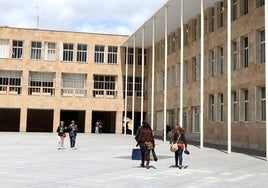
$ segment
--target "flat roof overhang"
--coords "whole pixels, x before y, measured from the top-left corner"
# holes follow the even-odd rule
[[[132,34],[126,40],[122,45],[123,46],[134,47],[133,39],[135,35],[135,47],[142,48],[142,28],[144,28],[144,48],[150,48],[152,45],[153,21],[155,18],[155,42],[158,42],[164,38],[165,34],[165,7],[168,6],[168,14],[167,18],[168,22],[167,27],[167,32],[170,33],[181,27],[181,0],[169,0],[152,16],[141,26]],[[183,19],[184,24],[188,22],[188,20],[194,18],[199,14],[201,14],[201,0],[184,0],[184,21]],[[204,10],[209,7],[212,7],[215,3],[221,0],[204,0]]]

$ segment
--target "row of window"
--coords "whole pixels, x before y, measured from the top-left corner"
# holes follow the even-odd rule
[[[82,44],[64,43],[60,42],[60,51],[59,53],[60,61],[69,62],[88,63],[88,44]],[[41,60],[43,59],[47,61],[56,61],[57,51],[56,44],[58,43],[54,42],[49,42],[31,41],[30,50],[30,59],[35,60]],[[109,64],[118,64],[118,47],[116,46],[94,45],[94,63],[100,63],[102,64],[106,62]],[[10,48],[10,40],[6,39],[0,39],[0,58],[9,58],[10,54],[9,52],[11,47],[12,51],[11,58],[14,59],[22,59],[24,54],[24,46],[25,41],[19,40],[12,40]],[[105,56],[107,51],[107,57]]]
[[[29,72],[28,91],[28,95],[40,95],[53,96],[55,95],[56,83],[55,84],[56,73],[49,72]],[[61,78],[62,79],[61,86],[61,96],[79,96],[83,97],[87,96],[87,74],[76,74],[62,73]],[[117,98],[117,81],[118,77],[111,75],[93,75],[93,82],[92,97],[104,97]],[[21,94],[22,90],[22,71],[0,71],[0,94]]]
[[[250,120],[250,116],[251,112],[250,108],[251,104],[250,95],[249,89],[241,89],[243,90],[236,91],[232,91],[231,98],[231,115],[232,121],[236,122],[240,121],[245,122],[249,122]],[[221,92],[217,94],[212,94],[208,96],[208,121],[211,122],[224,122],[224,96]],[[265,87],[256,87],[256,113],[255,113],[257,122],[258,121],[266,121],[266,107],[265,103],[266,99],[265,96]]]

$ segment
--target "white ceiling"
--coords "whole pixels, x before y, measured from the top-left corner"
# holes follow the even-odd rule
[[[125,46],[133,47],[133,36],[135,36],[135,46],[141,48],[142,46],[142,28],[145,27],[144,47],[147,48],[151,47],[152,45],[153,18],[155,18],[155,42],[157,42],[164,38],[165,34],[165,7],[168,6],[168,24],[167,28],[168,33],[174,32],[178,28],[180,28],[181,22],[181,0],[169,0],[153,15],[139,28],[132,34],[129,37],[122,45]],[[192,18],[196,17],[199,14],[201,14],[201,0],[184,0],[184,23],[185,23]],[[204,0],[204,9],[213,6],[217,2],[221,0]]]

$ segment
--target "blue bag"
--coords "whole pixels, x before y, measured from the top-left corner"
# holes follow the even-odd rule
[[[132,149],[132,155],[131,159],[134,160],[141,160],[141,149],[138,149],[134,148],[136,149]]]

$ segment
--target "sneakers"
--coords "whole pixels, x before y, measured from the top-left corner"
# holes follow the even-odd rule
[[[179,169],[183,169],[181,168],[184,166],[180,165],[178,167]]]

